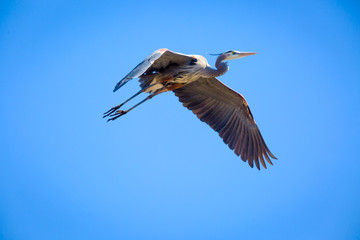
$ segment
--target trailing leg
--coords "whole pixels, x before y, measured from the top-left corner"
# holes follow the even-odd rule
[[[145,102],[155,96],[153,93],[152,95],[150,95],[143,100],[138,103],[132,107],[127,110],[118,110],[113,114],[108,114],[108,115],[113,118],[110,118],[107,120],[109,121],[114,120],[118,118],[123,115],[124,115],[133,109]],[[114,112],[116,109],[113,111]]]
[[[104,118],[110,115],[120,108],[122,106],[132,99],[139,95],[139,94],[143,92],[143,90],[141,90],[135,94],[124,102],[119,105],[116,106],[110,109],[109,111],[105,112],[103,118]]]

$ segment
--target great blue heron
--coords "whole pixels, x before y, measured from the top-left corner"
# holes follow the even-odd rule
[[[207,61],[203,56],[197,55],[187,55],[171,51],[167,49],[159,49],[153,53],[138,65],[114,87],[114,92],[130,80],[134,78],[139,78],[141,90],[121,104],[104,113],[104,117],[109,117],[108,121],[114,120],[130,111],[144,102],[161,93],[169,91],[173,91],[183,105],[193,112],[201,121],[205,122],[213,129],[218,132],[223,141],[245,162],[247,161],[252,168],[254,161],[257,167],[260,171],[259,159],[264,168],[266,168],[264,157],[272,166],[272,163],[269,157],[276,158],[269,150],[258,128],[246,101],[243,96],[228,87],[215,78],[226,73],[229,69],[226,60],[236,59],[255,54],[254,52],[241,52],[232,50],[219,54],[215,64],[216,69],[211,68]],[[118,110],[119,108],[142,92],[150,94],[142,101],[127,110]]]

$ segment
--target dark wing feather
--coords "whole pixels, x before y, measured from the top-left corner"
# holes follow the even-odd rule
[[[168,66],[173,63],[180,65],[188,62],[192,60],[191,56],[178,53],[171,51],[167,49],[159,49],[154,52],[144,60],[140,63],[127,75],[119,82],[118,82],[113,91],[116,91],[131,79],[136,78],[140,76],[146,72],[158,71]]]
[[[197,115],[200,120],[207,123],[210,127],[217,131],[223,140],[236,154],[241,157],[243,161],[247,161],[252,168],[254,163],[259,170],[260,168],[259,160],[264,168],[267,168],[263,157],[272,165],[268,155],[275,159],[275,157],[269,150],[264,141],[253,117],[246,101],[242,95],[234,91],[215,78],[199,78],[201,79],[188,84],[181,88],[174,90],[175,94],[183,104],[187,108]]]

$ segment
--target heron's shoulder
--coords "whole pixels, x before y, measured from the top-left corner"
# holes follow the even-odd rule
[[[198,64],[200,64],[206,66],[208,65],[207,59],[203,56],[199,55],[190,55],[194,58],[197,59]]]
[[[171,50],[168,49],[166,48],[162,48],[157,50],[153,53],[164,53]]]
[[[205,59],[206,60],[204,56],[200,55],[192,54],[189,56],[191,56],[198,59]]]

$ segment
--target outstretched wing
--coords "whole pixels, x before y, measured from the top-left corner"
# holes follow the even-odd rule
[[[171,64],[175,63],[180,65],[192,60],[191,56],[178,53],[171,51],[167,49],[163,48],[155,51],[148,57],[140,63],[127,75],[116,85],[113,91],[114,92],[116,91],[131,79],[136,78],[140,76],[146,72],[158,71],[170,65]]]
[[[256,124],[246,101],[242,95],[234,91],[215,78],[200,78],[200,79],[184,86],[184,87],[174,90],[175,94],[183,105],[193,112],[201,121],[205,122],[213,129],[218,132],[223,141],[244,161],[247,161],[252,168],[254,161],[257,167],[260,171],[259,159],[264,168],[266,168],[264,157],[272,165],[269,155],[276,160],[276,158],[269,150]]]

